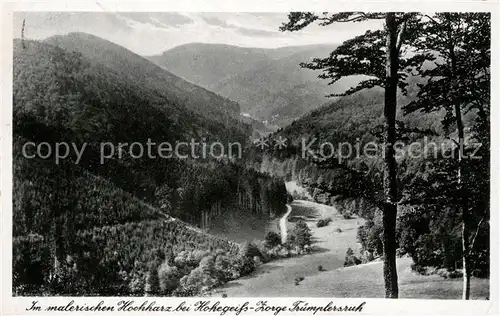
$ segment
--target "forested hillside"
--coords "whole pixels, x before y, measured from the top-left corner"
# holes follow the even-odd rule
[[[482,12],[442,13],[398,12],[290,12],[287,17],[279,13],[199,13],[158,15],[146,13],[132,15],[99,15],[72,13],[75,17],[40,14],[53,20],[40,22],[40,32],[23,16],[13,52],[13,215],[13,294],[19,296],[139,296],[150,295],[173,296],[219,295],[223,284],[249,274],[248,278],[227,284],[230,293],[283,296],[297,294],[384,297],[456,298],[460,287],[463,299],[489,298],[490,288],[484,289],[490,275],[491,14]],[[180,41],[165,43],[139,41],[158,50],[188,41],[237,44],[250,43],[270,48],[282,43],[317,43],[321,39],[329,45],[294,46],[272,49],[193,43],[176,47],[156,56],[144,57],[111,42],[87,33],[64,34],[59,25],[87,17],[89,21],[106,18],[137,34],[153,29]],[[336,30],[343,27],[353,36],[335,45]],[[360,276],[345,270],[359,264]],[[443,288],[452,289],[453,295],[440,293]],[[183,28],[176,24],[181,17]]]
[[[254,118],[267,121],[272,125],[284,126],[292,120],[306,113],[311,110],[319,107],[327,101],[326,95],[343,92],[358,80],[355,78],[348,78],[330,87],[324,82],[317,78],[318,72],[300,68],[299,63],[309,61],[314,57],[328,55],[336,45],[317,45],[288,47],[273,49],[249,48],[226,45],[206,44],[193,43],[173,48],[158,56],[152,56],[148,58],[166,69],[188,80],[238,102],[242,108],[242,112],[250,114]]]
[[[165,93],[158,91],[103,64],[87,58],[78,52],[72,52],[42,42],[16,40],[14,44],[13,128],[14,134],[14,259],[14,292],[18,294],[62,294],[73,295],[142,294],[146,292],[167,294],[192,295],[252,270],[252,262],[247,262],[244,256],[236,256],[240,247],[230,242],[209,235],[194,227],[207,228],[211,222],[235,210],[242,211],[252,217],[269,217],[284,212],[287,195],[283,181],[254,171],[228,158],[184,159],[176,157],[166,158],[132,155],[128,150],[103,162],[99,144],[103,142],[165,142],[187,141],[191,138],[246,143],[249,131],[239,123],[230,126],[194,112],[178,100],[173,100]],[[29,141],[35,145],[44,142],[54,148],[58,142],[67,142],[79,148],[87,144],[81,157],[74,153],[56,163],[47,148],[38,151],[48,158],[27,158],[37,154],[35,146],[24,147]],[[201,261],[205,264],[215,263],[232,266],[204,283],[198,277]],[[160,279],[174,284],[158,284],[158,274],[164,275]]]
[[[82,33],[71,33],[63,36],[55,36],[48,38],[44,42],[72,51],[80,52],[93,62],[99,63],[115,71],[120,77],[129,79],[152,91],[165,97],[172,103],[185,107],[211,120],[217,121],[231,127],[239,126],[238,121],[240,110],[238,103],[229,100],[201,87],[186,81],[159,67],[143,57],[132,52],[123,47],[90,34]]]
[[[169,294],[179,286],[181,278],[190,274],[205,256],[212,255],[220,260],[238,260],[239,246],[228,241],[210,236],[174,218],[116,187],[111,183],[66,161],[56,167],[52,162],[39,159],[27,160],[20,155],[23,138],[15,137],[14,176],[13,199],[14,203],[13,280],[14,293],[20,295],[32,294],[75,295],[105,295],[157,293]],[[176,272],[169,276],[174,285],[162,286],[154,275],[162,264]],[[238,263],[234,261],[236,272]]]
[[[408,92],[399,91],[398,104],[401,110],[397,120],[398,140],[402,143],[398,159],[398,187],[401,191],[397,233],[400,247],[400,255],[409,254],[415,263],[414,269],[424,273],[431,267],[443,268],[454,271],[462,266],[461,233],[461,217],[452,201],[456,200],[457,194],[466,194],[474,206],[470,205],[472,216],[471,221],[475,231],[473,250],[473,275],[483,277],[489,274],[489,230],[486,221],[489,215],[489,140],[489,131],[484,128],[483,119],[476,109],[464,114],[464,123],[467,129],[473,131],[466,139],[467,155],[471,155],[479,141],[482,145],[475,154],[478,158],[465,160],[471,177],[465,183],[466,193],[458,193],[454,187],[456,180],[452,175],[457,165],[456,161],[445,157],[453,157],[453,143],[448,137],[456,136],[456,130],[446,122],[445,111],[411,113],[404,115],[403,109],[417,100],[419,78],[410,78]],[[384,252],[380,235],[383,230],[379,204],[383,195],[382,190],[381,147],[371,147],[372,156],[362,150],[367,143],[380,144],[380,135],[383,124],[382,114],[384,98],[383,89],[373,88],[339,99],[299,119],[269,138],[285,137],[290,145],[285,149],[254,153],[261,171],[295,181],[308,188],[310,193],[317,202],[337,206],[347,218],[353,214],[360,215],[368,221],[359,229],[358,238],[364,249],[363,260],[368,261],[381,256]],[[324,158],[320,153],[321,144],[332,143],[323,147],[322,154],[331,155],[330,147],[334,149],[332,157]],[[420,147],[409,148],[412,143],[418,143]],[[422,151],[427,145],[428,154],[422,155]]]
[[[229,45],[217,44],[192,43],[175,47],[164,52],[160,55],[148,56],[148,59],[176,74],[192,82],[204,87],[208,88],[216,82],[231,76],[231,73],[240,73],[254,68],[256,64],[264,63],[268,61],[269,57],[266,49],[237,47]]]
[[[253,131],[253,135],[256,139],[262,135],[266,135],[277,130],[277,128],[265,124],[248,116],[241,115],[240,118],[241,121],[251,126],[254,132]]]

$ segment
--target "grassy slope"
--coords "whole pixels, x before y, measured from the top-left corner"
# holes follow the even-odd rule
[[[317,265],[321,265],[327,270],[332,270],[343,266],[345,252],[347,247],[358,248],[355,237],[357,219],[345,220],[339,218],[337,210],[333,207],[325,206],[317,203],[304,201],[296,201],[292,204],[292,212],[288,217],[308,215],[307,222],[313,232],[314,247],[316,251],[311,255],[289,259],[274,261],[259,267],[253,277],[246,277],[229,283],[222,289],[230,296],[291,296],[296,288],[291,288],[297,275],[308,277],[320,273],[317,269]],[[315,227],[317,219],[330,216],[336,220],[328,226],[320,228]],[[336,232],[337,228],[342,228],[342,233]],[[288,222],[290,229],[294,223]],[[322,296],[319,292],[317,296]]]
[[[383,297],[384,293],[382,273],[382,262],[378,261],[354,267],[343,268],[346,250],[349,246],[359,252],[359,246],[356,242],[357,226],[362,224],[362,219],[357,218],[346,220],[339,217],[335,208],[311,202],[301,201],[296,201],[292,204],[293,210],[290,216],[306,216],[314,238],[314,246],[317,250],[312,254],[301,257],[271,262],[260,266],[253,275],[230,282],[220,289],[220,293],[225,293],[230,297],[260,296],[313,297]],[[420,298],[459,299],[461,295],[461,279],[446,280],[438,276],[424,276],[413,273],[410,269],[411,259],[402,257],[398,262],[400,293],[400,298]],[[489,296],[488,291],[489,280],[472,279],[471,295],[473,299],[483,299]],[[314,225],[318,218],[331,216],[334,221],[325,227],[318,228]],[[306,277],[298,286],[294,286],[294,279],[300,276]],[[317,268],[320,263],[327,271],[319,272]],[[342,233],[336,232],[337,228],[341,229]]]

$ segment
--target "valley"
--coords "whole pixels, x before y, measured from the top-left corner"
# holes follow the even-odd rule
[[[240,296],[244,297],[251,296],[271,297],[292,295],[295,297],[308,296],[323,296],[318,292],[314,295],[314,289],[309,288],[302,282],[308,282],[310,277],[317,275],[321,277],[327,272],[343,267],[345,253],[348,247],[355,249],[359,252],[359,246],[356,240],[357,224],[361,224],[360,219],[343,220],[336,208],[309,201],[297,200],[290,204],[291,212],[288,218],[296,216],[304,216],[312,233],[311,253],[296,257],[274,261],[263,264],[250,276],[230,282],[218,289],[217,293],[225,293],[229,297]],[[316,223],[318,219],[330,217],[334,220],[327,227],[316,228]],[[298,286],[294,285],[294,279],[301,276],[305,278]],[[288,230],[293,224],[287,220]],[[317,271],[320,264],[325,271]],[[307,289],[312,292],[306,296]]]
[[[39,40],[24,34],[25,22],[23,18],[21,37],[13,40],[12,133],[12,291],[14,296],[106,296],[349,297],[456,299],[490,299],[490,82],[489,17],[481,13],[436,13],[433,20],[419,13],[357,13],[321,14],[298,12],[277,16],[225,14],[227,21],[193,12],[182,21],[195,29],[201,25],[221,31],[219,41],[166,46],[157,55],[142,54],[97,35],[83,32],[52,33]],[[316,22],[320,28],[349,22],[346,32],[371,19],[383,21],[387,27],[364,30],[342,40],[330,35],[321,43],[317,38],[291,45],[301,36],[312,36],[316,32],[296,33]],[[261,32],[234,24],[237,19],[257,19],[271,24],[275,31]],[[244,46],[254,33],[274,45]],[[150,20],[146,13],[133,23],[152,21],[170,17],[159,15]],[[250,37],[240,43],[225,42],[238,34]],[[161,32],[177,32],[181,27],[174,23]],[[273,38],[280,39],[289,46],[278,47]],[[461,159],[474,151],[479,159]]]
[[[333,93],[341,93],[359,81],[358,77],[345,78],[330,86],[318,78],[319,72],[303,69],[298,65],[302,62],[308,62],[314,57],[326,56],[338,45],[334,44],[296,46],[271,49],[248,48],[228,45],[194,43],[176,47],[159,55],[146,57],[160,66],[185,79],[206,88],[240,104],[242,112],[246,113],[255,119],[273,126],[283,127],[302,115],[325,104],[328,100],[327,95]]]
[[[376,298],[380,297],[379,293],[383,291],[382,264],[380,260],[349,267],[343,267],[347,248],[352,248],[358,255],[361,247],[356,237],[358,227],[364,223],[363,219],[357,217],[346,220],[339,214],[336,208],[318,203],[302,200],[298,200],[291,203],[291,211],[290,216],[304,216],[312,232],[313,240],[311,253],[302,256],[283,259],[262,264],[250,275],[230,282],[214,290],[213,296],[225,295],[229,297],[354,297]],[[459,299],[461,294],[461,279],[445,279],[436,275],[425,276],[419,275],[410,269],[411,258],[404,257],[398,259],[397,263],[400,280],[402,298],[449,299]],[[485,299],[489,297],[488,280],[474,278],[471,285],[471,298],[476,299]],[[330,217],[334,220],[326,227],[317,228],[315,224],[318,219]],[[298,285],[293,282],[299,277],[305,278]],[[317,270],[321,264],[322,271]]]
[[[180,79],[124,48],[91,35],[79,33],[40,41],[14,40],[13,141],[13,206],[14,295],[39,294],[74,295],[160,293],[168,295],[195,295],[203,290],[195,275],[201,260],[210,254],[233,269],[213,278],[215,283],[249,273],[248,258],[238,255],[240,245],[228,240],[224,233],[219,237],[206,233],[210,226],[217,223],[217,219],[238,214],[256,222],[279,216],[285,212],[287,198],[285,184],[278,178],[260,173],[229,157],[202,157],[203,148],[197,145],[198,154],[188,159],[187,152],[174,152],[163,160],[120,148],[117,156],[101,159],[103,144],[132,144],[189,142],[202,139],[209,144],[226,141],[237,142],[240,149],[248,146],[252,128],[239,120],[239,107],[236,103]],[[81,154],[71,152],[62,159],[49,149],[70,141],[77,148],[86,148]],[[157,277],[161,266],[174,279],[173,285],[160,284]],[[43,143],[45,148],[25,145]],[[180,281],[184,275],[186,286],[180,287]],[[80,285],[66,288],[67,283]],[[193,281],[186,279],[192,273]],[[92,253],[92,262],[87,258]]]

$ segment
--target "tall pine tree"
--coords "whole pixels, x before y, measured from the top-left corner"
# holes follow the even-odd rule
[[[428,79],[427,83],[421,85],[416,100],[405,106],[405,112],[409,113],[417,111],[428,112],[445,110],[446,114],[443,123],[448,130],[451,126],[456,133],[456,147],[454,156],[457,160],[457,167],[455,180],[456,188],[453,202],[462,218],[463,295],[463,299],[469,299],[470,293],[471,263],[471,255],[474,241],[478,231],[473,232],[473,224],[480,226],[484,221],[484,217],[478,221],[474,219],[474,203],[469,202],[474,183],[465,183],[472,178],[463,154],[467,152],[466,135],[467,128],[464,123],[464,115],[473,111],[477,113],[476,123],[471,131],[475,132],[475,138],[483,142],[483,146],[489,146],[489,132],[490,82],[490,15],[486,13],[439,13],[432,16],[422,16],[420,25],[423,36],[417,37],[412,44],[415,49],[416,54],[407,65],[415,66],[419,75]],[[428,67],[428,62],[432,62],[433,67]]]
[[[283,31],[298,31],[315,22],[322,26],[327,26],[335,23],[358,22],[374,19],[384,20],[384,30],[368,31],[364,34],[347,41],[338,47],[326,58],[315,58],[311,63],[301,64],[306,68],[324,71],[319,78],[330,79],[332,83],[344,77],[356,75],[366,76],[362,81],[341,95],[349,95],[362,90],[378,86],[385,88],[384,112],[384,130],[383,137],[384,145],[383,158],[384,162],[383,173],[383,188],[384,196],[379,205],[383,212],[383,225],[384,265],[383,270],[386,298],[398,298],[398,281],[396,267],[396,221],[398,197],[397,181],[396,177],[397,171],[395,156],[397,95],[398,86],[404,88],[406,83],[401,79],[405,75],[399,71],[403,68],[400,57],[404,42],[412,40],[416,35],[416,13],[397,13],[393,12],[381,13],[345,12],[332,14],[328,13],[317,14],[310,12],[293,12],[288,15],[289,21],[279,28]]]

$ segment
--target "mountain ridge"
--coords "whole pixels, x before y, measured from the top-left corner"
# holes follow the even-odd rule
[[[70,51],[78,51],[88,58],[98,62],[117,71],[123,76],[136,81],[164,95],[176,103],[182,104],[188,108],[210,119],[223,122],[227,119],[237,120],[241,109],[238,104],[202,87],[186,81],[158,66],[147,59],[119,45],[91,34],[80,32],[73,32],[66,35],[57,35],[47,38],[43,42],[58,46]]]
[[[353,84],[357,79],[346,79],[333,85],[328,85],[326,81],[318,79],[319,72],[301,68],[299,63],[309,61],[315,57],[326,57],[337,45],[331,44],[296,46],[288,46],[274,49],[242,47],[222,44],[193,43],[179,46],[166,51],[160,55],[146,57],[160,66],[185,79],[208,89],[239,103],[243,112],[248,113],[257,120],[266,121],[270,124],[283,126],[292,120],[328,102],[327,94],[343,92]]]

